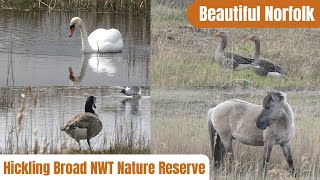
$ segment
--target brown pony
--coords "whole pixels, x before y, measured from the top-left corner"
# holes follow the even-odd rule
[[[263,106],[235,99],[224,101],[208,111],[208,121],[211,147],[214,161],[215,167],[219,167],[226,152],[227,152],[231,161],[233,158],[232,140],[236,140],[244,144],[254,146],[264,146],[263,166],[265,170],[266,165],[269,161],[273,145],[280,145],[289,166],[293,171],[294,169],[290,146],[291,139],[293,138],[295,130],[294,119],[294,115],[292,110],[286,99],[286,95],[281,92],[272,92],[267,94],[263,101]],[[216,135],[216,142],[214,141]]]

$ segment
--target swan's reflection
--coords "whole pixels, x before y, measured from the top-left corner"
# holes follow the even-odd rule
[[[80,85],[84,78],[87,70],[87,68],[88,64],[91,70],[91,71],[95,73],[96,75],[101,74],[108,76],[114,76],[117,72],[120,67],[116,67],[122,59],[122,53],[111,53],[105,54],[93,53],[89,54],[83,53],[81,58],[80,71],[79,75],[77,77],[75,74],[72,67],[69,67],[69,75],[70,85],[75,86]]]

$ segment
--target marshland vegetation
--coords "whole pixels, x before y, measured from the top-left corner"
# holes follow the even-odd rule
[[[150,0],[112,0],[67,0],[69,1],[61,0],[4,0],[0,2],[0,8],[3,9],[30,10],[46,10],[50,11],[54,10],[65,11],[92,11],[101,12],[122,13],[128,13],[144,15],[149,15],[150,9]]]

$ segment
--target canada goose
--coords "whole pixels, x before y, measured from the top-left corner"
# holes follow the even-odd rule
[[[284,77],[284,72],[283,68],[273,63],[269,60],[262,58],[260,58],[260,41],[258,36],[252,36],[247,38],[255,43],[255,51],[253,56],[254,60],[254,63],[258,65],[261,68],[254,68],[253,70],[257,75],[261,76],[280,77]]]
[[[220,66],[224,68],[238,70],[245,69],[249,69],[256,66],[253,63],[254,59],[245,57],[239,54],[231,52],[225,52],[225,48],[227,44],[227,33],[225,32],[220,32],[214,35],[222,39],[221,43],[218,47],[215,52],[215,59],[216,61],[219,65]]]
[[[121,88],[121,93],[122,93],[128,96],[133,96],[134,98],[141,95],[141,87],[135,86],[127,87],[126,85],[122,90]]]
[[[100,132],[102,128],[102,124],[92,107],[96,108],[95,104],[96,100],[97,99],[93,96],[89,96],[86,101],[85,108],[85,113],[80,113],[74,116],[65,123],[64,127],[61,128],[62,131],[64,131],[70,136],[78,142],[79,148],[81,151],[81,147],[80,140],[86,139],[90,149],[91,152],[92,150],[90,142],[90,139],[96,136]]]

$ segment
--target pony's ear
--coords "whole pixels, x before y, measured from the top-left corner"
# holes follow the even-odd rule
[[[263,107],[267,109],[269,109],[271,106],[270,101],[272,100],[272,96],[271,98],[272,94],[267,93],[269,94],[264,98],[263,103]]]
[[[278,102],[282,100],[281,97],[283,98],[283,96],[279,93],[274,93],[270,94],[272,100],[276,102]]]

